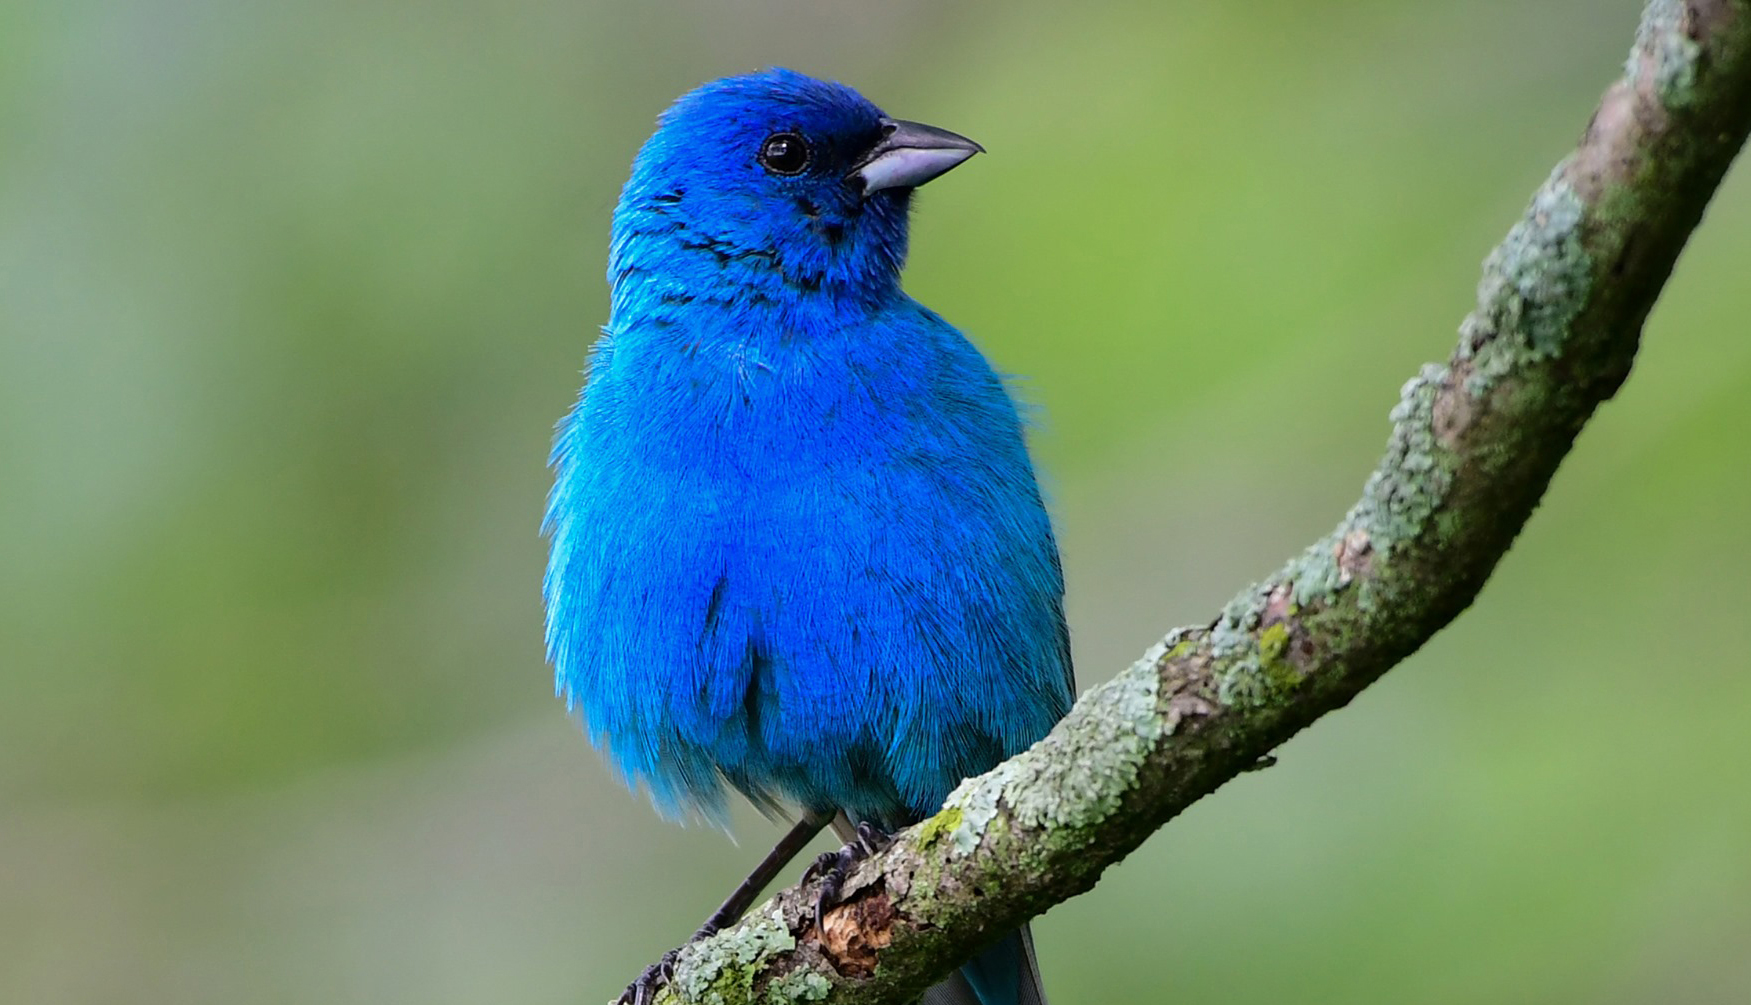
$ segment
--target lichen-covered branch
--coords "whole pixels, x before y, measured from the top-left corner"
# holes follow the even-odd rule
[[[953,792],[940,814],[900,834],[892,848],[862,864],[819,931],[813,924],[813,889],[787,889],[729,930],[685,950],[659,1001],[698,1003],[781,1002],[900,1003],[950,971],[983,943],[1084,890],[1171,817],[1249,767],[1320,716],[1340,706],[1433,636],[1471,602],[1532,511],[1583,424],[1628,375],[1646,314],[1751,125],[1751,0],[1653,0],[1646,9],[1623,77],[1608,90],[1576,149],[1555,170],[1485,265],[1476,308],[1461,326],[1459,345],[1445,364],[1428,364],[1404,386],[1384,458],[1339,526],[1268,580],[1239,593],[1209,625],[1174,631],[1114,680],[1087,693],[1045,741]]]

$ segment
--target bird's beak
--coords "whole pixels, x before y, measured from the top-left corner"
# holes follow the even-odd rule
[[[882,134],[878,142],[851,172],[851,176],[860,179],[864,195],[885,189],[919,186],[948,171],[977,153],[985,152],[977,142],[950,131],[915,122],[883,118],[881,122]]]

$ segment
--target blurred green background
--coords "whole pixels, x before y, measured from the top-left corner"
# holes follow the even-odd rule
[[[0,1003],[602,1002],[702,918],[777,832],[745,813],[735,835],[669,826],[615,784],[554,698],[539,646],[546,446],[607,306],[602,274],[609,212],[631,155],[668,99],[706,78],[778,63],[852,82],[893,112],[965,131],[992,151],[922,194],[908,288],[975,336],[1045,414],[1035,442],[1061,529],[1082,684],[1106,678],[1172,625],[1196,622],[1335,522],[1379,453],[1400,380],[1449,351],[1484,255],[1577,134],[1628,48],[1639,4],[1588,0],[1200,4],[526,0],[503,4],[227,0],[17,0],[0,8]],[[1636,374],[1587,431],[1527,531],[1471,612],[1359,700],[1169,826],[1094,890],[1037,923],[1045,976],[1056,1002],[1718,1002],[1751,1000],[1751,627],[1745,569],[1751,546],[1750,178],[1726,185],[1653,316]]]

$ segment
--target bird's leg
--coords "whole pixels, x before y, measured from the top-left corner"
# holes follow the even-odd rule
[[[705,939],[736,921],[751,905],[761,891],[832,819],[832,814],[809,811],[803,816],[688,940],[688,944]],[[658,961],[647,968],[636,981],[624,990],[615,1005],[649,1005],[657,990],[672,977],[674,964],[680,951],[678,947],[666,952]]]
[[[649,1005],[653,1000],[658,989],[673,977],[673,965],[679,953],[679,949],[670,949],[657,962],[646,968],[637,980],[626,988],[616,1001],[615,1005]]]
[[[884,849],[893,842],[891,836],[866,821],[861,821],[856,824],[845,845],[837,851],[825,853],[818,857],[805,873],[804,881],[819,876],[822,880],[815,912],[816,929],[820,929],[826,912],[838,904],[843,885],[852,870],[862,861]],[[843,835],[848,828],[835,825],[835,829]]]
[[[811,812],[805,812],[801,819],[774,847],[750,874],[696,932],[690,941],[697,941],[710,936],[737,920],[751,906],[758,895],[832,819],[832,813]]]

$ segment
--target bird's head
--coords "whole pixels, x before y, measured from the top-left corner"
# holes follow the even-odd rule
[[[906,250],[910,192],[983,149],[971,140],[945,130],[890,118],[851,88],[780,69],[711,82],[681,97],[660,119],[658,129],[640,150],[616,211],[610,273],[617,298],[657,292],[675,298],[675,285],[752,288],[770,294],[773,288],[868,297],[894,290]]]

